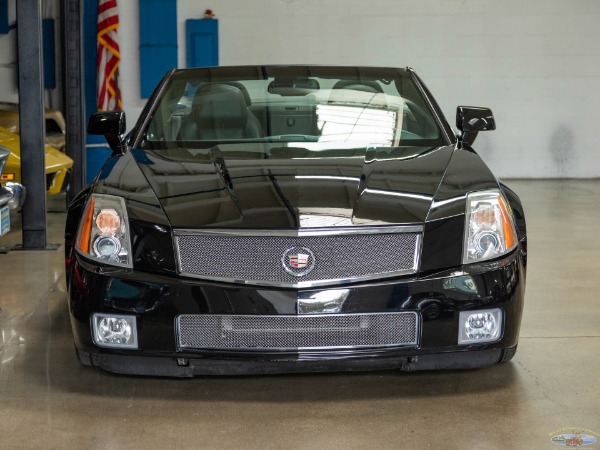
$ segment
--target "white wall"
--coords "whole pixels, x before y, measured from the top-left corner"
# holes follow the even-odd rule
[[[440,102],[449,122],[454,123],[456,105],[490,106],[495,113],[498,130],[480,134],[475,147],[500,177],[600,177],[600,152],[596,130],[600,120],[600,0],[594,0],[308,0],[272,0],[201,2],[194,0],[178,0],[180,66],[185,64],[184,19],[199,17],[205,8],[212,7],[219,18],[221,64],[287,63],[387,65],[414,67]]]
[[[0,101],[5,102],[14,103],[18,102],[17,75],[17,68],[16,64],[17,60],[16,43],[16,29],[11,29],[8,34],[0,34]],[[9,24],[14,24],[16,20],[16,13],[15,0],[10,0],[8,4],[9,20]]]
[[[17,64],[17,30],[14,28],[7,34],[0,34],[0,102],[18,103],[19,97],[17,82],[18,77]],[[51,18],[55,19],[56,53],[56,81],[57,89],[45,90],[45,107],[60,108],[62,103],[62,96],[59,88],[62,84],[62,77],[60,65],[61,57],[60,38],[61,32],[60,28],[61,24],[60,17],[60,0],[41,0],[41,9],[42,19]],[[8,5],[8,14],[9,24],[13,26],[16,22],[16,0],[9,0]]]
[[[139,0],[120,0],[118,3],[120,25],[118,31],[121,60],[119,68],[119,81],[121,85],[121,90],[123,105],[126,115],[127,126],[129,130],[134,126],[147,100],[140,98],[141,87],[140,78],[139,51]]]
[[[251,0],[220,0],[216,2],[193,0],[178,0],[179,42],[179,67],[185,66],[185,19],[200,18],[206,8],[213,8],[220,22],[220,61],[222,65],[241,64],[280,64],[291,63],[408,66],[414,67],[434,93],[450,122],[454,122],[455,107],[460,104],[492,107],[499,127],[495,132],[481,133],[474,147],[500,177],[600,177],[600,154],[596,128],[600,121],[600,0]],[[124,104],[131,128],[142,108],[145,100],[140,99],[138,0],[119,0],[121,60],[120,69]],[[4,51],[8,37],[0,37],[0,65],[14,57]],[[7,89],[0,67],[1,90]]]

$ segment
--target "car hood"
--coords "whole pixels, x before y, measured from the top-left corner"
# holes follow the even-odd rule
[[[247,145],[242,148],[193,150],[189,149],[131,150],[173,228],[226,228],[283,229],[424,223],[453,151],[453,146],[433,147],[405,147],[393,149],[360,149],[320,152],[289,148],[247,149]]]

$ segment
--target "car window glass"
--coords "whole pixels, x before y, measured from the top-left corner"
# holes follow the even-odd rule
[[[426,103],[410,78],[399,74],[396,79],[374,75],[364,78],[341,73],[337,77],[335,71],[309,76],[290,74],[250,78],[226,76],[192,77],[198,71],[191,71],[187,77],[184,70],[171,81],[163,95],[147,128],[144,141],[152,148],[162,148],[152,143],[203,148],[219,143],[262,142],[278,142],[311,150],[324,150],[333,148],[396,147],[404,145],[434,145],[443,143],[439,127]]]

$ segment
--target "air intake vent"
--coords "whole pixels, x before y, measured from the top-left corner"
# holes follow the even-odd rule
[[[205,315],[182,315],[177,317],[179,347],[190,349],[253,350],[270,349],[324,349],[391,346],[416,346],[420,319],[414,311],[393,313],[292,316],[283,315],[277,316]]]

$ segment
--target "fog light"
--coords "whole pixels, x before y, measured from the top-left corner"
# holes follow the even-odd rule
[[[94,314],[93,319],[93,337],[95,344],[102,347],[123,348],[138,348],[137,339],[136,318],[132,316],[98,314]]]
[[[458,344],[463,344],[489,342],[497,341],[501,337],[502,323],[502,313],[500,309],[490,309],[492,310],[469,311],[461,312],[459,316],[459,329]]]

